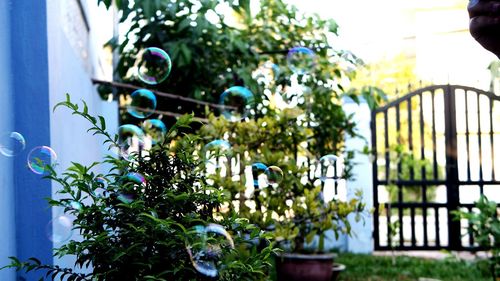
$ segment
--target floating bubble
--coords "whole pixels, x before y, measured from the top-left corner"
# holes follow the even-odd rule
[[[145,120],[142,124],[142,128],[145,134],[150,137],[153,145],[155,144],[162,143],[164,139],[167,132],[167,129],[165,125],[161,120],[157,119],[147,119],[149,120]]]
[[[146,184],[146,180],[144,176],[140,173],[136,172],[131,172],[125,175],[125,182],[134,184],[137,186],[143,186]]]
[[[254,185],[254,187],[259,187],[262,185],[260,184],[259,183],[259,179],[263,177],[260,176],[264,175],[268,167],[264,164],[260,162],[255,162],[257,163],[252,164],[252,173]]]
[[[297,74],[302,75],[309,73],[315,66],[316,58],[315,53],[311,49],[304,47],[295,47],[290,49],[287,55],[287,62],[289,67],[291,71]]]
[[[97,177],[96,176],[95,181],[99,187],[104,188],[106,187],[107,183],[106,179],[103,177]]]
[[[69,201],[66,203],[66,207],[72,209],[72,210],[81,211],[83,209],[83,205],[80,202],[76,201]]]
[[[96,177],[95,181],[96,183],[96,188],[92,190],[91,195],[95,197],[101,198],[102,197],[107,197],[108,193],[106,189],[107,187],[107,180],[103,177]]]
[[[325,181],[329,179],[334,180],[338,180],[342,177],[344,170],[344,165],[343,158],[330,154],[329,154],[320,158],[319,164],[316,173],[317,177],[322,181]]]
[[[21,134],[17,132],[11,132],[1,136],[0,141],[0,153],[5,156],[10,157],[14,156],[18,154],[25,149],[26,145],[26,143],[25,139],[22,134]]]
[[[47,168],[47,166],[53,165],[57,159],[57,155],[53,149],[47,146],[39,146],[32,149],[28,155],[27,161],[29,169],[33,172],[40,175],[48,173],[49,171]]]
[[[170,58],[168,54],[163,50],[155,47],[151,47],[144,50],[139,57],[138,68],[138,76],[141,81],[147,84],[152,85],[156,85],[162,82],[167,78],[170,73],[172,67],[172,63]]]
[[[51,241],[55,243],[62,243],[70,239],[73,233],[73,221],[68,215],[62,215],[57,217],[52,220],[47,224],[46,229],[47,238]]]
[[[269,166],[265,171],[265,173],[267,177],[267,182],[270,186],[275,187],[276,187],[280,184],[283,179],[283,172],[280,167],[274,166]]]
[[[231,155],[232,153],[231,145],[227,141],[223,140],[215,140],[205,145],[202,151],[202,156],[206,164],[216,165],[215,166],[215,167],[219,167],[219,158],[222,157],[226,157]]]
[[[224,91],[220,97],[219,102],[221,109],[221,114],[228,120],[232,122],[239,121],[246,118],[249,114],[251,110],[254,106],[255,102],[253,93],[245,87],[238,86],[234,86]]]
[[[134,125],[127,124],[119,127],[118,132],[118,142],[120,150],[120,154],[124,159],[128,160],[132,160],[134,157],[134,155],[139,155],[144,148],[145,143],[144,142],[144,132],[138,127]]]
[[[144,89],[140,89],[135,91],[131,95],[131,102],[127,108],[127,112],[134,117],[142,119],[149,117],[153,112],[156,109],[157,103],[156,97],[154,93],[148,90]]]
[[[253,72],[253,77],[258,83],[266,85],[270,85],[278,79],[280,74],[280,70],[279,66],[270,61],[266,61],[264,64],[260,65],[258,69]]]
[[[214,277],[218,276],[219,271],[223,265],[224,255],[234,248],[234,243],[232,238],[228,232],[221,226],[217,224],[210,224],[205,227],[201,226],[196,226],[193,230],[192,240],[187,248],[187,250],[194,268],[200,273],[209,277]]]
[[[125,204],[130,204],[134,201],[135,197],[133,194],[123,193],[119,193],[117,197],[118,200]]]

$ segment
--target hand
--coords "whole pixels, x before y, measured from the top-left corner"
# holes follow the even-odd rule
[[[486,49],[492,52],[500,58],[500,0],[471,0],[468,5],[468,9],[470,20],[469,26],[471,35]]]

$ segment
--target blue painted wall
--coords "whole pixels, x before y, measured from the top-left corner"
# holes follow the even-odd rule
[[[87,133],[88,123],[81,119],[70,115],[69,111],[62,109],[52,113],[52,106],[64,99],[65,93],[70,93],[74,101],[86,100],[89,105],[91,113],[105,116],[112,134],[116,132],[118,124],[118,108],[116,102],[108,103],[101,100],[91,82],[94,71],[84,67],[80,57],[63,32],[64,20],[61,15],[61,2],[57,0],[14,0],[10,1],[0,0],[0,134],[12,131],[18,131],[24,135],[27,143],[26,150],[12,159],[0,155],[0,267],[9,263],[7,256],[15,256],[22,260],[32,257],[36,257],[46,264],[56,264],[73,268],[75,262],[71,257],[59,260],[53,258],[53,247],[57,247],[47,237],[46,230],[52,217],[60,215],[62,210],[49,208],[45,198],[55,196],[59,186],[31,172],[27,167],[27,155],[34,147],[44,145],[51,146],[58,155],[56,171],[61,172],[69,166],[71,161],[79,162],[86,165],[101,160],[105,151],[100,140]],[[39,280],[41,273],[17,273],[12,270],[2,270],[0,274],[0,281],[21,280]],[[92,40],[88,48],[94,66],[97,61],[94,51],[102,46],[102,42]],[[98,23],[93,23],[90,31],[99,32]],[[78,234],[72,238],[78,239]]]
[[[0,154],[0,267],[9,263],[7,257],[15,255],[15,245],[14,200],[14,192],[12,172],[13,158],[8,158]],[[13,130],[12,129],[13,122],[12,118],[13,95],[11,87],[10,56],[10,4],[6,1],[0,1],[0,98],[0,135]],[[0,280],[15,280],[15,270],[4,270],[0,272]]]
[[[16,0],[11,2],[10,17],[11,36],[10,47],[12,82],[14,127],[16,131],[22,132],[26,139],[28,145],[24,154],[14,158],[14,173],[16,237],[16,256],[23,260],[33,256],[48,264],[52,263],[51,243],[46,237],[45,228],[51,218],[51,213],[44,198],[51,197],[51,183],[37,175],[27,170],[26,155],[33,147],[41,145],[50,145],[49,93],[48,78],[48,62],[46,5],[45,1]],[[26,274],[19,272],[19,276],[29,280],[34,280],[41,274],[37,273]]]

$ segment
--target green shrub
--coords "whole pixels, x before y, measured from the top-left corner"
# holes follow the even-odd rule
[[[60,176],[49,165],[50,174],[45,177],[59,184],[58,199],[49,199],[50,206],[64,208],[65,213],[75,217],[73,224],[75,230],[82,236],[82,240],[72,240],[55,250],[55,257],[76,256],[76,266],[92,269],[90,274],[74,273],[72,269],[64,269],[56,266],[42,265],[35,257],[25,262],[12,257],[12,263],[7,267],[28,270],[45,270],[48,276],[58,277],[62,280],[200,280],[210,279],[196,271],[187,249],[195,248],[203,231],[195,231],[212,223],[221,224],[234,238],[234,249],[226,247],[213,251],[222,257],[215,261],[218,269],[217,280],[264,280],[270,267],[269,258],[272,252],[272,245],[259,248],[251,241],[264,238],[258,228],[249,224],[248,220],[239,218],[232,212],[221,215],[217,210],[225,200],[223,191],[210,185],[199,168],[201,164],[193,157],[196,137],[184,138],[175,145],[169,144],[192,123],[192,116],[185,115],[169,130],[164,142],[154,146],[146,155],[134,155],[132,162],[109,156],[102,162],[96,162],[87,167],[75,162]],[[89,132],[105,137],[104,143],[111,148],[119,146],[117,136],[108,135],[104,118],[89,116],[87,105],[83,103],[83,109],[71,102],[68,94],[67,100],[57,105],[68,108],[75,114],[87,119],[91,124]],[[106,174],[97,174],[92,170],[102,164],[111,165],[111,170]],[[130,173],[142,174],[146,182],[135,181],[126,176]],[[98,194],[98,190],[105,188],[105,193]]]

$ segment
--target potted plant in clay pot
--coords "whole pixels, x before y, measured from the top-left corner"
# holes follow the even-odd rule
[[[317,132],[314,127],[308,127],[305,121],[299,122],[306,112],[299,108],[280,110],[259,118],[246,120],[243,122],[231,122],[223,117],[209,116],[209,122],[198,131],[200,138],[200,146],[210,146],[215,140],[225,144],[224,153],[217,154],[218,160],[206,160],[213,167],[213,163],[221,164],[215,169],[211,169],[208,178],[231,198],[225,206],[227,210],[236,210],[238,215],[249,219],[251,223],[270,233],[281,250],[275,257],[277,280],[286,280],[331,281],[334,256],[327,245],[343,234],[351,235],[350,217],[360,220],[366,211],[361,192],[350,190],[350,200],[335,191],[345,189],[345,181],[350,175],[352,153],[343,149],[343,141],[334,138],[345,133],[354,133],[348,117],[343,115],[340,106],[336,113],[340,126]],[[324,153],[330,147],[335,147],[334,153],[315,158],[314,155]],[[317,143],[327,144],[320,149],[313,146]],[[316,136],[321,136],[322,140],[316,141]],[[341,157],[334,154],[347,156]]]

